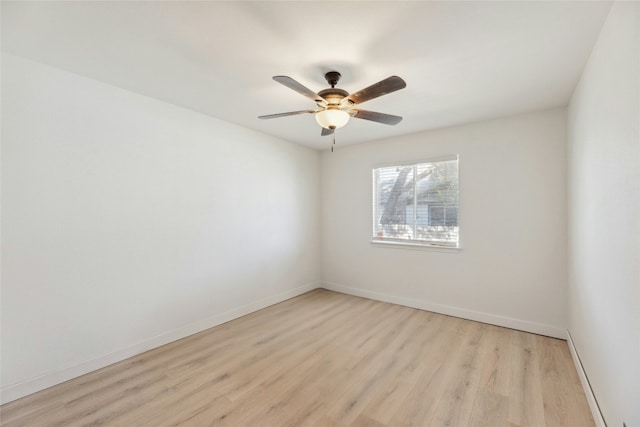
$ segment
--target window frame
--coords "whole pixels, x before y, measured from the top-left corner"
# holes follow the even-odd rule
[[[395,162],[388,162],[372,165],[372,190],[371,239],[371,243],[377,246],[393,248],[426,250],[434,250],[446,252],[458,252],[461,248],[460,217],[460,156],[457,154],[451,154],[417,160],[410,160]],[[380,168],[391,167],[398,167],[415,166],[427,163],[433,163],[456,160],[458,163],[458,202],[457,207],[458,229],[458,238],[457,243],[440,242],[423,240],[403,239],[387,237],[380,238],[376,236],[377,222],[377,215],[378,193],[376,177],[376,170]]]

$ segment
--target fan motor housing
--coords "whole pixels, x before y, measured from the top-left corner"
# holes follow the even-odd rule
[[[348,92],[342,89],[334,88],[328,88],[318,92],[318,95],[327,101],[331,105],[335,105],[340,104],[343,98],[347,97],[349,94]]]

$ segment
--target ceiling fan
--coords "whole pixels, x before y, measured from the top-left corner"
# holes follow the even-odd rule
[[[268,119],[301,114],[315,114],[316,121],[322,127],[321,136],[333,135],[336,128],[340,128],[347,124],[350,117],[368,120],[389,125],[395,125],[401,121],[403,117],[360,109],[354,107],[369,100],[388,94],[406,87],[405,81],[397,76],[392,76],[385,79],[354,93],[350,94],[344,90],[335,87],[340,79],[341,75],[338,71],[330,71],[325,74],[325,78],[331,87],[316,93],[290,77],[286,76],[273,76],[274,80],[312,100],[317,104],[318,110],[304,110],[259,116],[258,119]]]

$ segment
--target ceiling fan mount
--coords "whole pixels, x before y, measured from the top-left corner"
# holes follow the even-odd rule
[[[336,86],[341,77],[340,73],[336,71],[330,71],[325,74],[325,78],[330,86],[333,88]]]
[[[260,119],[268,119],[301,114],[314,114],[317,122],[322,128],[322,136],[334,134],[334,130],[345,125],[351,117],[367,120],[389,125],[395,125],[401,121],[403,117],[393,115],[364,110],[355,107],[360,104],[372,99],[388,94],[406,87],[405,81],[397,76],[391,76],[361,90],[350,94],[346,91],[335,87],[341,78],[341,74],[336,71],[328,71],[324,76],[327,82],[331,87],[320,91],[316,93],[292,78],[287,76],[273,76],[274,80],[314,101],[319,109],[315,110],[305,110],[259,116]]]

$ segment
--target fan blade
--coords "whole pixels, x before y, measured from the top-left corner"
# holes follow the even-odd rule
[[[402,117],[393,115],[376,112],[364,110],[350,110],[355,112],[353,117],[361,119],[368,120],[388,125],[395,125],[399,123],[402,119]]]
[[[392,76],[348,96],[347,99],[356,105],[367,101],[393,92],[405,88],[406,84],[404,80],[397,76]]]
[[[325,136],[332,135],[334,133],[334,129],[330,129],[322,128],[321,135],[321,136]]]
[[[317,103],[328,104],[327,101],[311,90],[295,80],[290,77],[286,76],[274,76],[273,79],[274,80],[295,91],[312,100]]]
[[[300,110],[302,111],[297,111],[281,113],[274,114],[268,115],[258,116],[259,119],[269,119],[288,116],[303,114],[308,113],[315,113],[318,111],[312,110]]]

